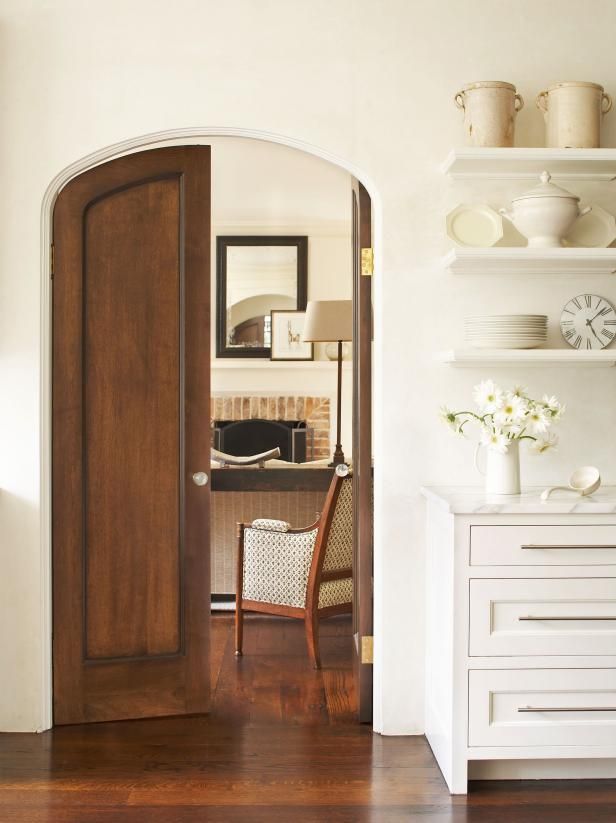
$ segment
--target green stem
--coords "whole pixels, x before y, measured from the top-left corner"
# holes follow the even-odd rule
[[[458,412],[452,412],[453,416],[455,417],[463,415],[468,415],[483,423],[485,419],[488,415],[485,415],[482,417],[471,411],[462,411]]]

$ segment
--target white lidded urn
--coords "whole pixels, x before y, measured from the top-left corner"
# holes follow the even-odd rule
[[[472,146],[495,147],[512,147],[514,143],[515,118],[518,111],[522,109],[524,102],[513,84],[500,81],[481,81],[468,84],[454,96],[454,100],[458,108],[464,112],[464,130],[467,144]]]
[[[479,456],[482,444],[478,444],[475,451],[475,467],[485,478],[485,490],[488,495],[513,495],[520,494],[521,489],[520,482],[520,469],[519,440],[514,439],[509,441],[507,450],[503,452],[486,447],[486,461],[485,470],[480,467]]]
[[[578,218],[592,210],[591,206],[580,209],[580,197],[551,182],[551,175],[545,170],[540,176],[540,183],[532,189],[512,200],[512,210],[499,209],[499,213],[509,220],[522,235],[527,238],[529,247],[542,248],[559,247],[563,245],[563,239],[569,232]]]
[[[609,112],[612,107],[612,99],[599,84],[581,81],[566,81],[556,83],[540,93],[536,99],[536,105],[543,112],[546,126],[546,147],[557,148],[600,148],[600,133],[603,116]]]

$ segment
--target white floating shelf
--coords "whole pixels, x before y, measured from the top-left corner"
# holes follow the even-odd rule
[[[557,248],[533,249],[526,247],[505,247],[477,248],[455,247],[443,257],[443,266],[454,274],[487,274],[491,275],[540,274],[616,274],[616,248]]]
[[[610,181],[616,179],[616,149],[497,148],[470,147],[453,149],[442,166],[442,171],[456,179],[471,179],[484,178],[488,179],[535,178],[546,168],[554,177],[581,180]]]
[[[616,367],[616,348],[598,351],[579,351],[572,349],[461,349],[444,352],[437,355],[439,362],[456,367],[478,367],[491,366],[514,367],[520,366],[533,367],[568,367],[572,368],[607,367]]]

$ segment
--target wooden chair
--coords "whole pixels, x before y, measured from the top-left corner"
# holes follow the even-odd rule
[[[236,614],[236,655],[242,655],[243,623],[243,612],[250,611],[304,619],[309,656],[315,668],[320,668],[319,640],[318,635],[319,620],[330,616],[352,612],[353,581],[352,576],[352,477],[334,475],[327,496],[322,514],[314,524],[303,529],[291,529],[287,523],[274,520],[256,520],[250,525],[238,524],[238,548]]]

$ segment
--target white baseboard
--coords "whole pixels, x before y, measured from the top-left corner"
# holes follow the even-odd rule
[[[510,760],[488,761],[469,761],[469,780],[492,780],[553,779],[585,779],[612,778],[616,777],[616,759],[556,759],[552,760]]]

